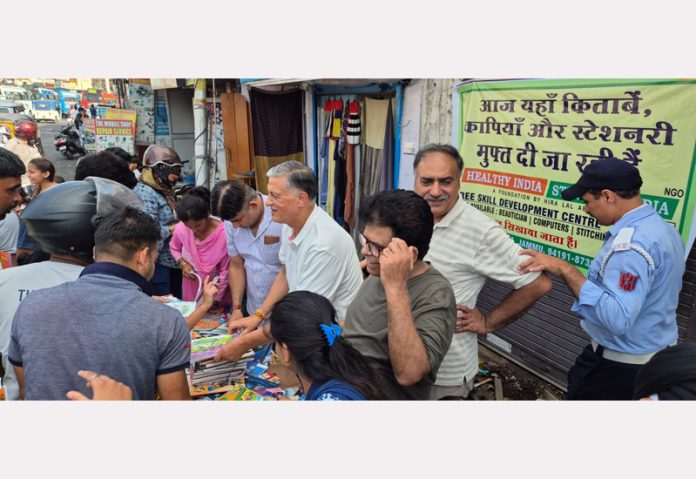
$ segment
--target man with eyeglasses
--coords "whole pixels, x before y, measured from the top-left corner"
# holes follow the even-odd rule
[[[283,225],[280,249],[278,253],[282,266],[274,282],[262,303],[251,316],[235,321],[235,327],[244,331],[243,335],[227,343],[218,353],[216,361],[222,360],[235,361],[250,348],[272,342],[258,325],[270,315],[275,304],[290,292],[304,290],[320,294],[327,298],[335,308],[338,322],[344,321],[347,308],[355,296],[362,282],[362,275],[354,244],[349,234],[344,230],[323,210],[316,205],[317,181],[311,169],[298,161],[287,161],[268,170],[268,194],[266,202],[271,211],[272,220]]]
[[[345,336],[358,351],[375,362],[383,371],[385,379],[385,395],[390,399],[400,400],[407,399],[427,400],[441,362],[447,351],[453,336],[456,318],[456,305],[454,293],[447,279],[423,259],[427,253],[433,231],[433,217],[427,202],[411,191],[397,190],[379,193],[367,199],[360,212],[361,235],[360,239],[369,277],[364,281],[357,295],[348,308],[345,323]]]

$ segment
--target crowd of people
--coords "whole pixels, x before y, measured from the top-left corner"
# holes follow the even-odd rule
[[[218,351],[216,361],[235,361],[251,349],[272,343],[279,361],[297,375],[306,400],[465,399],[471,394],[478,369],[478,334],[492,333],[518,319],[553,287],[549,274],[562,278],[577,299],[573,307],[591,341],[568,373],[568,399],[690,399],[696,397],[693,343],[677,343],[676,310],[684,267],[684,246],[677,232],[640,199],[641,179],[637,168],[621,160],[594,161],[562,196],[567,200],[581,198],[589,215],[611,229],[587,276],[566,261],[518,246],[497,223],[460,196],[463,159],[451,145],[427,145],[415,155],[413,190],[385,190],[365,199],[359,211],[359,254],[351,236],[317,204],[317,181],[313,171],[298,161],[288,161],[269,169],[267,196],[240,181],[221,181],[211,190],[201,187],[174,191],[181,178],[182,161],[176,151],[164,145],[150,145],[140,161],[123,150],[112,148],[80,158],[73,181],[60,183],[50,162],[43,158],[27,158],[0,147],[0,250],[24,249],[29,257],[6,256],[0,272],[0,347],[7,399],[190,399],[185,373],[190,361],[190,330],[209,309],[226,312],[229,331],[241,333]],[[513,291],[486,315],[477,308],[477,299],[488,278],[508,284]],[[188,318],[161,302],[168,294],[199,305]],[[26,198],[20,193],[32,184]]]

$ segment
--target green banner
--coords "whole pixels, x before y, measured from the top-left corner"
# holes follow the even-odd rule
[[[458,86],[458,147],[464,159],[462,190],[467,200],[498,221],[517,242],[568,260],[584,269],[599,250],[606,230],[584,211],[582,201],[564,201],[560,195],[563,190],[576,182],[587,164],[607,158],[619,158],[639,168],[644,183],[640,194],[665,220],[673,224],[689,248],[693,242],[695,154],[696,134],[696,80],[588,80],[539,80],[466,83]]]

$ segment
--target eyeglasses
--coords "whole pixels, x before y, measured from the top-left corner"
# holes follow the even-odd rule
[[[359,234],[359,240],[362,246],[368,245],[369,250],[371,255],[376,257],[379,256],[384,249],[384,247],[378,245],[368,240],[362,235],[364,234]]]

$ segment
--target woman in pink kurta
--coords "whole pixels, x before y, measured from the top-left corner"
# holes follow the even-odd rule
[[[209,205],[210,193],[205,187],[195,187],[185,194],[183,198],[177,204],[176,212],[180,221],[175,227],[170,244],[172,255],[182,269],[182,301],[194,301],[198,287],[198,282],[193,273],[197,274],[203,282],[206,276],[211,280],[219,275],[218,292],[214,299],[219,303],[225,305],[230,305],[230,294],[228,286],[228,272],[229,258],[227,248],[225,229],[222,221],[210,215]]]

